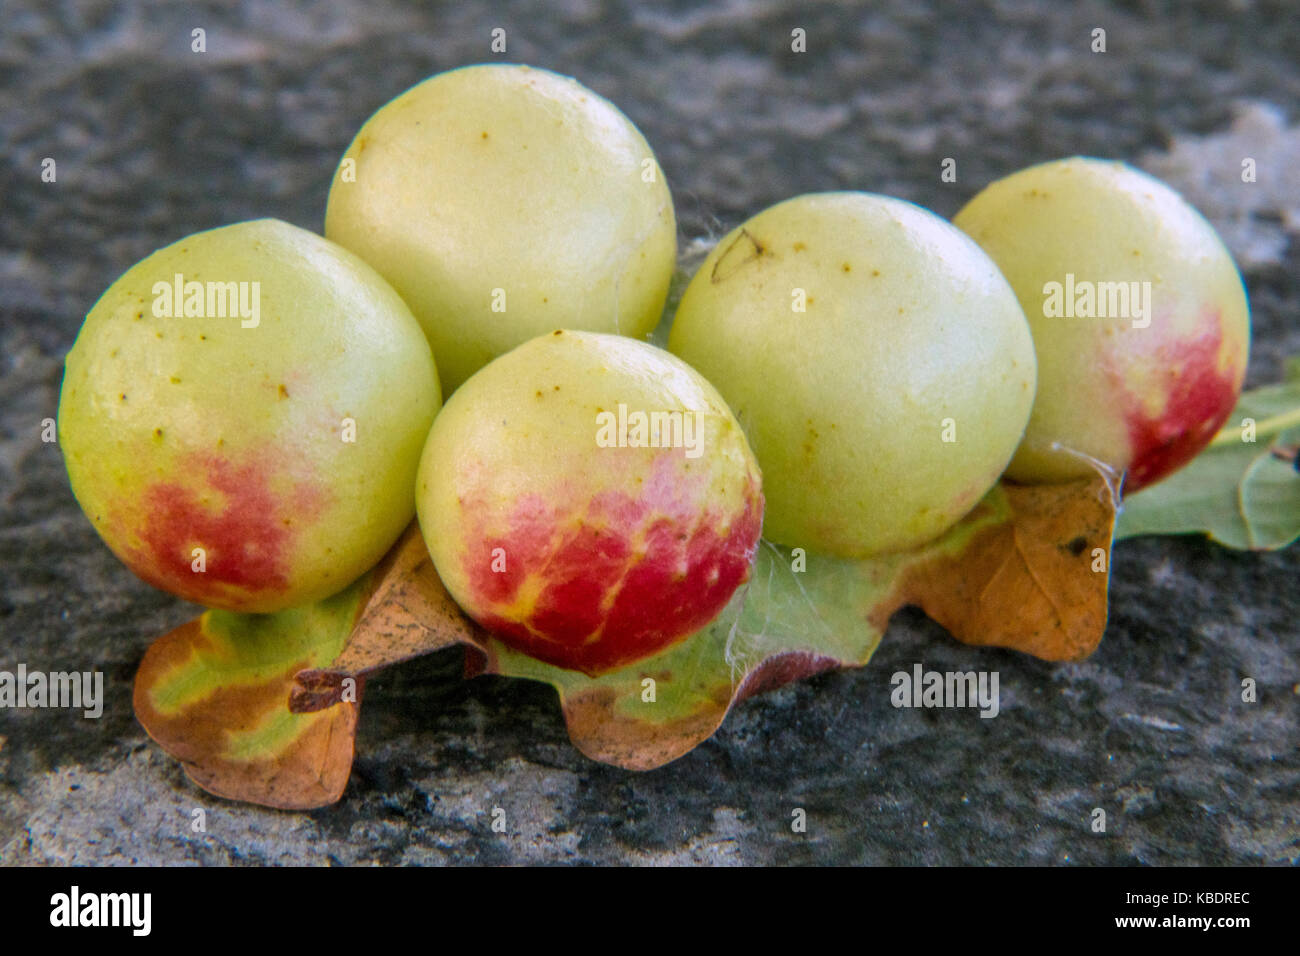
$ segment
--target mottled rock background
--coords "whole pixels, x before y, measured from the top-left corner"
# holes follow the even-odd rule
[[[488,59],[491,28],[507,30],[508,58],[570,73],[622,106],[655,146],[675,193],[683,241],[720,232],[774,201],[805,191],[852,187],[900,195],[949,216],[989,180],[1036,161],[1080,152],[1138,162],[1182,187],[1222,229],[1245,268],[1257,332],[1249,385],[1279,379],[1285,356],[1300,354],[1300,20],[1289,3],[919,2],[870,5],[733,0],[705,5],[583,2],[410,5],[392,0],[316,0],[302,4],[4,0],[0,24],[0,395],[0,669],[104,670],[109,700],[98,722],[60,711],[0,711],[0,863],[708,862],[713,863],[1295,863],[1300,853],[1300,547],[1269,555],[1230,553],[1196,538],[1129,541],[1115,549],[1110,630],[1087,663],[1055,667],[1007,652],[961,647],[915,611],[899,614],[869,668],[821,677],[744,703],[712,740],[667,768],[639,775],[591,763],[570,747],[550,688],[498,678],[461,683],[455,654],[435,656],[388,673],[368,687],[354,775],[340,804],[314,813],[273,812],[204,795],[143,733],[130,712],[130,681],[148,640],[196,611],[139,583],[103,548],[71,498],[57,446],[39,442],[40,419],[55,413],[61,359],[96,296],[135,260],[191,231],[267,215],[319,230],[334,164],[363,119],[391,97],[435,71]],[[918,661],[932,669],[998,669],[1003,711],[992,721],[968,711],[895,710],[888,704],[889,674]],[[491,833],[490,809],[504,806],[513,832]],[[1259,182],[1240,183],[1241,157],[1259,160]],[[189,832],[193,807],[208,808],[208,833]],[[1258,680],[1259,703],[1240,702],[1240,679]],[[790,832],[792,808],[808,810],[808,834]],[[1089,52],[1091,29],[1106,28],[1108,53]],[[808,53],[790,52],[791,28],[807,30]],[[940,182],[939,161],[957,159],[958,182]],[[1092,808],[1108,811],[1107,833],[1089,831]],[[190,52],[192,28],[207,29],[207,53]],[[40,181],[42,158],[57,159],[57,183]]]

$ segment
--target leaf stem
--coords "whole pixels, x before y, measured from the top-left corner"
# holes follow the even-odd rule
[[[1300,408],[1264,419],[1255,424],[1255,433],[1257,437],[1266,437],[1285,430],[1293,426],[1300,426]],[[1244,431],[1244,427],[1234,426],[1221,430],[1207,446],[1211,448],[1217,447],[1241,441]]]

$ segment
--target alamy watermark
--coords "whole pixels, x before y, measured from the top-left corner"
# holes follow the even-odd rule
[[[183,274],[177,272],[170,283],[164,280],[157,281],[152,288],[153,295],[152,314],[160,318],[240,318],[242,328],[256,328],[260,323],[260,281],[229,282],[185,280]]]
[[[152,894],[147,892],[117,893],[82,893],[78,885],[72,885],[68,893],[55,893],[50,900],[50,926],[71,928],[84,927],[114,927],[131,928],[133,936],[150,936]]]
[[[898,671],[891,676],[891,704],[897,708],[956,708],[979,707],[981,718],[995,718],[1000,710],[999,672],[948,672],[926,671],[919,663],[914,665],[912,672]]]
[[[618,403],[617,412],[601,411],[596,416],[596,444],[601,448],[620,447],[643,448],[683,448],[686,458],[699,458],[702,453],[703,434],[701,413],[696,411],[628,411],[626,404]]]
[[[1065,282],[1048,281],[1043,287],[1043,316],[1051,318],[1131,318],[1133,328],[1146,328],[1151,324],[1152,283],[1148,281],[1095,282],[1087,280],[1076,280],[1073,273],[1066,273]]]
[[[83,710],[83,717],[96,720],[102,715],[104,698],[103,691],[104,677],[102,672],[57,672],[29,671],[25,664],[20,663],[15,672],[0,669],[0,708],[70,708]]]

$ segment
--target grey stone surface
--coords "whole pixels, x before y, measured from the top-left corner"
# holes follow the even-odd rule
[[[134,261],[182,234],[266,215],[319,230],[334,163],[365,116],[406,87],[438,70],[489,58],[490,29],[507,29],[508,58],[570,73],[622,106],[655,146],[675,193],[683,241],[718,233],[768,204],[803,191],[856,187],[909,198],[948,216],[989,180],[1036,161],[1080,152],[1141,162],[1187,190],[1222,229],[1245,266],[1257,330],[1249,384],[1278,379],[1285,356],[1300,354],[1300,276],[1294,152],[1300,115],[1300,23],[1285,3],[1002,3],[798,4],[736,0],[700,6],[594,2],[410,5],[392,0],[220,3],[6,0],[0,32],[0,397],[0,666],[104,671],[108,706],[97,722],[57,711],[0,711],[0,862],[7,863],[1078,863],[1295,863],[1300,854],[1300,547],[1274,554],[1232,554],[1197,538],[1129,541],[1115,549],[1110,626],[1101,648],[1088,662],[1056,667],[1007,652],[962,647],[917,612],[901,612],[869,668],[822,676],[742,704],[712,741],[664,769],[639,775],[592,763],[571,748],[549,688],[497,678],[460,682],[455,654],[437,655],[386,673],[368,687],[353,779],[337,807],[286,814],[207,797],[143,733],[130,712],[130,679],[149,640],[196,610],[138,582],[101,546],[70,494],[57,447],[39,442],[39,420],[55,413],[61,359],[95,297]],[[998,669],[1003,711],[992,721],[968,711],[893,710],[888,675],[917,661],[932,669]],[[1257,190],[1228,189],[1243,149],[1262,158]],[[491,807],[506,808],[510,833],[491,833]],[[1257,679],[1259,703],[1241,704],[1238,683]],[[790,53],[791,28],[807,29],[808,53]],[[940,183],[939,160],[957,159],[958,182]],[[190,833],[190,811],[208,809],[207,834]],[[1107,29],[1108,53],[1088,51],[1094,26]],[[792,808],[807,809],[808,834],[790,832]],[[207,54],[190,53],[192,28],[207,29]],[[57,159],[58,183],[40,182],[42,158]],[[1104,836],[1088,829],[1093,807],[1109,814]]]

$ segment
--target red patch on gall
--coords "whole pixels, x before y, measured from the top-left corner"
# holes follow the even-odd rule
[[[1235,406],[1240,390],[1242,369],[1239,364],[1232,365],[1224,375],[1218,368],[1223,336],[1218,315],[1213,313],[1207,322],[1207,331],[1193,339],[1176,341],[1165,346],[1152,358],[1168,370],[1169,381],[1166,405],[1158,418],[1147,417],[1133,403],[1125,413],[1131,457],[1124,485],[1125,493],[1133,493],[1167,476],[1187,463],[1199,453],[1222,427]]]
[[[578,523],[536,495],[517,504],[507,536],[476,537],[464,562],[476,609],[470,615],[513,647],[547,663],[595,675],[652,655],[707,626],[717,616],[749,574],[761,529],[763,498],[756,479],[752,479],[743,508],[722,531],[725,521],[714,511],[694,512],[652,495],[639,498],[609,492],[596,495]],[[531,576],[541,583],[535,600],[520,621],[504,617],[504,606],[523,596],[519,590]],[[495,548],[505,549],[507,571],[492,572],[492,555]]]
[[[290,589],[289,563],[296,521],[309,520],[322,510],[321,493],[309,484],[299,483],[290,497],[277,496],[270,487],[270,468],[264,463],[237,465],[215,456],[193,456],[187,466],[205,477],[198,483],[158,482],[147,486],[140,501],[144,524],[137,533],[144,546],[125,556],[126,562],[142,579],[155,586],[197,603],[239,610],[258,606],[259,599]],[[194,548],[204,549],[204,572],[194,571]]]

